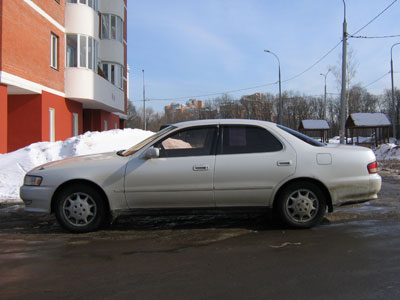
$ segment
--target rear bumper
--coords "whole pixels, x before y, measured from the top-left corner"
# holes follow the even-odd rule
[[[51,199],[54,191],[53,188],[48,187],[34,186],[22,186],[20,189],[20,198],[24,201],[25,205],[25,211],[32,212],[36,212],[51,213]]]
[[[357,203],[377,199],[379,195],[377,195],[381,188],[382,180],[378,174],[374,174],[363,178],[359,178],[355,181],[350,184],[349,185],[349,181],[341,186],[337,186],[331,189],[332,198],[332,202],[333,206],[341,206],[347,204]]]

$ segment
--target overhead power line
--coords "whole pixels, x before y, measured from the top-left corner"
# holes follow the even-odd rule
[[[378,36],[356,36],[350,35],[349,38],[367,39],[376,39],[393,38],[400,37],[400,35],[394,35]]]
[[[271,86],[276,84],[279,82],[274,82],[267,84],[250,87],[227,91],[191,96],[174,97],[157,99],[159,98],[150,98],[145,101],[166,101],[181,100],[195,98],[216,96],[217,95],[233,93],[243,91],[249,90],[256,89],[263,87]],[[281,81],[283,82],[287,82],[295,79],[303,75],[312,69],[317,65],[336,49],[343,41],[343,38],[332,48],[325,54],[314,63],[301,72],[289,78]],[[400,35],[380,37],[359,37],[355,35],[363,30],[377,19],[399,0],[394,0],[384,9],[367,23],[359,29],[352,34],[349,35],[349,37],[358,38],[383,38],[396,37],[400,36]],[[382,77],[364,87],[367,87],[378,81],[388,74],[386,73]],[[139,102],[137,101],[131,101],[134,102]]]
[[[355,35],[357,34],[368,26],[378,18],[392,6],[399,0],[395,0],[390,4],[382,11],[370,21],[365,25],[358,30],[352,34],[350,35]]]
[[[389,74],[390,74],[390,71],[387,72],[375,80],[364,86],[364,88],[366,88],[374,84],[379,81],[385,77]]]

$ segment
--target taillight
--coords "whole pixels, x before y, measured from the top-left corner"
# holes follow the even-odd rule
[[[378,165],[376,161],[375,162],[368,164],[367,167],[368,171],[370,174],[374,174],[378,172]]]

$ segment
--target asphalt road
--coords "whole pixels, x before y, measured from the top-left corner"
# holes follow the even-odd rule
[[[93,233],[76,235],[63,231],[52,216],[25,213],[20,205],[0,207],[0,299],[364,299],[400,299],[400,209],[399,204],[400,176],[394,172],[383,170],[383,188],[378,200],[359,205],[343,207],[330,214],[321,226],[308,230],[290,230],[273,225],[265,215],[207,216],[142,217],[124,216],[108,229]]]

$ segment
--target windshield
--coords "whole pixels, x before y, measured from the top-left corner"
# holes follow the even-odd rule
[[[277,125],[279,128],[291,134],[301,140],[313,146],[322,147],[326,146],[326,144],[320,142],[306,135],[294,130],[281,125]]]
[[[169,132],[176,128],[177,127],[171,126],[169,126],[159,131],[158,132],[139,143],[126,150],[125,150],[120,154],[123,156],[128,156],[133,154],[142,148],[168,132]]]

